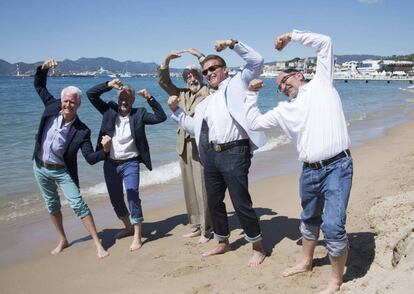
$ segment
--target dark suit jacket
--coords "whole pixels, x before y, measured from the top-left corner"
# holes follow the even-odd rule
[[[77,116],[71,127],[67,136],[63,156],[65,165],[72,179],[79,188],[77,160],[77,153],[79,149],[81,149],[83,156],[89,164],[94,164],[99,161],[105,159],[105,152],[102,150],[94,152],[90,137],[91,131]],[[48,70],[41,70],[40,65],[37,69],[34,80],[34,86],[41,99],[45,106],[45,109],[42,115],[35,141],[35,147],[33,155],[33,159],[35,159],[40,149],[45,124],[48,118],[58,115],[61,110],[61,99],[55,99],[46,88],[47,74]]]
[[[129,121],[130,121],[131,134],[134,139],[135,144],[139,153],[139,161],[143,163],[150,171],[152,168],[149,147],[145,132],[145,124],[157,124],[166,120],[166,115],[160,104],[153,98],[147,101],[155,113],[148,113],[144,107],[132,108]],[[94,106],[103,116],[100,132],[97,145],[97,150],[102,149],[101,140],[102,136],[106,135],[113,137],[115,129],[115,124],[118,113],[118,104],[112,101],[107,102],[103,101],[100,97],[103,93],[111,90],[112,88],[108,87],[107,82],[97,85],[88,90],[87,93],[88,98]]]

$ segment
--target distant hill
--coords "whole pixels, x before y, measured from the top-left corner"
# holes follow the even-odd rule
[[[155,74],[158,64],[152,62],[148,63],[137,61],[130,61],[130,60],[122,62],[110,58],[100,57],[96,58],[82,58],[75,60],[66,59],[62,61],[58,61],[59,65],[57,72],[64,74],[78,73],[87,71],[92,72],[97,71],[101,68],[113,73],[123,73],[128,72],[134,74],[140,74],[144,73]],[[13,64],[0,59],[0,76],[5,76],[16,75],[18,65],[20,74],[30,75],[34,74],[35,68],[43,62],[29,63],[19,62]],[[337,62],[342,63],[353,60],[360,61],[367,59],[387,59],[414,60],[414,54],[409,55],[398,55],[388,56],[366,55],[336,55]],[[170,72],[181,72],[183,69],[175,68],[170,68]],[[270,65],[274,64],[276,61],[264,63]],[[302,58],[294,58],[297,59],[304,59]]]
[[[77,60],[72,60],[66,59],[62,61],[58,61],[59,65],[57,69],[60,73],[75,73],[89,71],[96,71],[102,68],[114,73],[123,73],[128,72],[136,74],[141,73],[155,73],[158,65],[155,63],[148,63],[137,61],[126,61],[122,62],[109,58],[99,57],[97,58],[81,58]],[[12,64],[4,60],[0,60],[0,75],[15,75],[17,71],[17,64],[19,68],[20,74],[33,74],[36,67],[43,62],[38,62],[30,64],[20,62]]]

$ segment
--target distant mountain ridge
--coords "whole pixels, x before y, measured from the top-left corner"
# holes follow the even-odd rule
[[[97,71],[102,68],[113,73],[124,73],[128,72],[134,74],[141,74],[146,73],[151,74],[155,74],[157,69],[158,64],[153,62],[130,61],[130,60],[121,62],[110,58],[102,57],[98,57],[96,58],[82,58],[75,60],[66,59],[62,61],[59,61],[59,66],[57,70],[60,73],[67,73],[92,72]],[[29,63],[20,62],[16,63],[11,63],[0,59],[0,76],[8,76],[17,74],[17,66],[18,66],[20,74],[29,75],[34,74],[35,68],[43,62]],[[367,55],[361,54],[359,55],[336,55],[337,62],[342,63],[353,60],[360,61],[367,59],[392,59],[396,56],[391,57],[387,57],[375,55]],[[181,72],[183,69],[175,68],[170,68],[171,72]],[[267,62],[264,64],[274,64],[276,61]]]
[[[58,61],[59,65],[57,71],[61,73],[66,73],[93,72],[102,69],[115,73],[123,73],[127,72],[136,74],[141,73],[155,73],[158,65],[152,62],[149,63],[137,61],[130,61],[130,60],[122,62],[109,58],[100,57],[96,58],[82,58],[75,60],[66,59],[62,61]],[[16,75],[18,66],[20,74],[33,74],[37,66],[42,64],[42,62],[30,63],[32,64],[20,62],[12,64],[4,60],[0,60],[0,75],[5,76],[12,75]]]

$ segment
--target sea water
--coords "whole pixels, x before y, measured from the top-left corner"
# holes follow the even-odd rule
[[[44,210],[44,204],[33,175],[32,166],[32,158],[35,136],[44,107],[33,86],[33,77],[0,77],[0,118],[0,222],[5,222]],[[356,146],[368,139],[380,136],[390,127],[408,119],[408,113],[414,109],[414,94],[408,82],[371,81],[367,83],[363,81],[335,81],[335,86],[340,94],[351,137],[352,146]],[[175,189],[180,189],[180,171],[176,149],[176,125],[169,117],[164,123],[146,126],[146,133],[149,141],[153,170],[150,172],[141,164],[141,191],[147,191],[146,197],[162,203],[164,201],[159,192],[168,185],[175,184]],[[256,152],[253,158],[253,164],[250,174],[250,180],[296,171],[300,165],[294,147],[278,127],[267,133],[269,143]],[[82,103],[77,113],[82,121],[88,125],[92,132],[92,142],[95,147],[102,117],[100,113],[91,105],[86,96],[86,90],[95,85],[111,79],[107,77],[78,77],[49,77],[47,88],[59,100],[61,89],[72,84],[78,87],[83,91]],[[85,199],[107,199],[107,190],[103,179],[102,162],[90,167],[79,152],[78,156],[79,174],[82,194]],[[171,113],[166,103],[168,96],[158,85],[156,77],[135,77],[123,79],[123,82],[132,85],[137,90],[145,88],[161,103],[168,117]],[[262,112],[271,109],[286,98],[276,91],[275,80],[271,78],[264,78],[265,86],[260,93],[259,106]],[[146,107],[148,111],[152,111],[143,98],[137,96],[133,107]],[[101,95],[104,100],[116,100],[116,93],[114,90]],[[184,86],[181,78],[171,78],[177,86]]]

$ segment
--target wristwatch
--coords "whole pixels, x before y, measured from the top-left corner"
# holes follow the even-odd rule
[[[237,40],[231,39],[231,44],[229,46],[230,49],[234,49],[234,46],[239,42]]]

